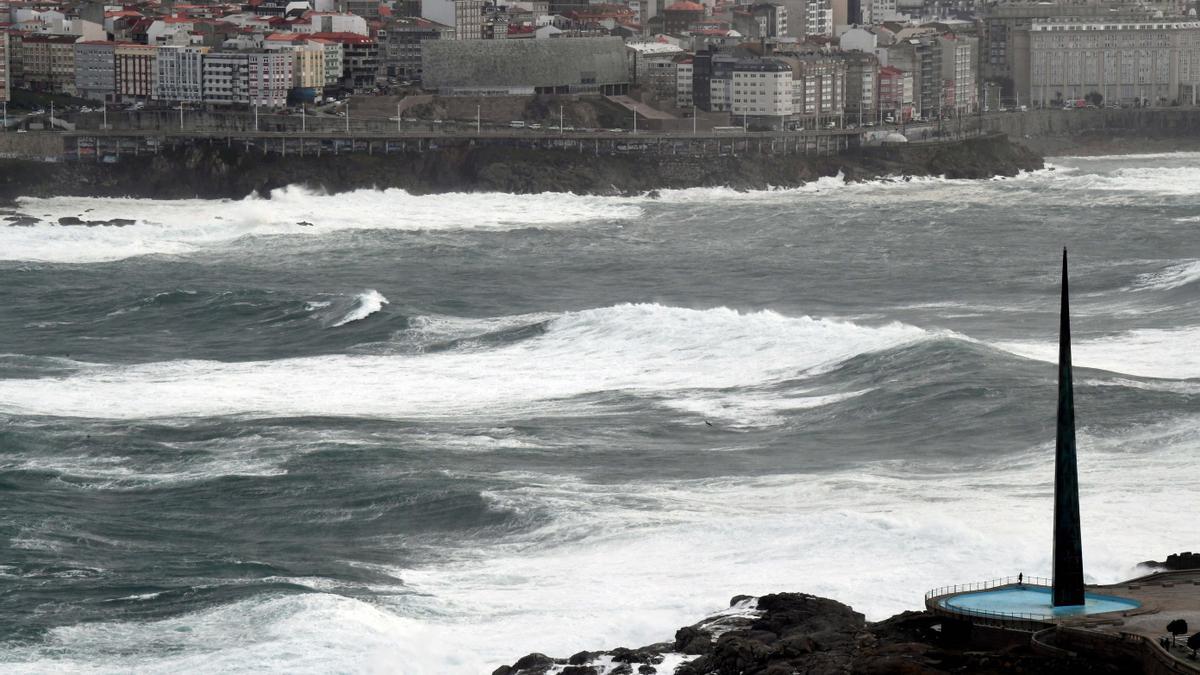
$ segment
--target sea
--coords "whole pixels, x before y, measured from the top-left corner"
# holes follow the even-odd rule
[[[1200,153],[1051,158],[1045,170],[995,180],[894,179],[852,185],[828,178],[794,190],[689,189],[634,196],[459,194],[417,196],[393,189],[327,195],[296,187],[229,200],[22,198],[12,209],[44,221],[31,227],[0,226],[0,671],[16,673],[486,673],[533,650],[555,655],[671,640],[676,629],[728,606],[732,595],[798,591],[836,598],[875,620],[921,606],[926,589],[1011,575],[1050,576],[1060,257],[1069,248],[1085,576],[1089,582],[1115,582],[1140,573],[1139,562],[1195,547],[1200,470]],[[127,227],[58,226],[65,217],[133,220]]]

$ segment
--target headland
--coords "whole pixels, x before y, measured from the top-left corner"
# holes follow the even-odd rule
[[[1100,592],[1118,591],[1139,598],[1140,606],[1082,618],[966,617],[951,611],[938,611],[936,601],[947,594],[928,596],[925,611],[908,611],[878,622],[867,622],[862,614],[835,600],[799,593],[733,597],[729,608],[676,631],[673,639],[636,648],[622,647],[580,652],[561,659],[534,652],[495,670],[493,675],[698,675],[736,673],[751,675],[785,673],[897,673],[928,674],[954,672],[989,674],[1014,673],[1200,673],[1200,662],[1187,659],[1191,650],[1159,643],[1171,620],[1183,617],[1191,624],[1200,609],[1200,570],[1156,572],[1117,585],[1088,588]]]

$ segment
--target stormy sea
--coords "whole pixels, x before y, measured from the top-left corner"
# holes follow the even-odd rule
[[[1193,545],[1200,471],[1200,153],[1052,159],[1048,170],[992,181],[899,180],[847,185],[827,179],[800,189],[756,192],[698,189],[631,197],[483,194],[415,196],[394,190],[325,195],[295,188],[238,200],[22,199],[11,209],[41,222],[0,228],[0,672],[322,672],[485,673],[532,650],[553,654],[658,641],[743,594],[802,591],[839,599],[874,619],[921,606],[923,591],[938,585],[1050,572],[1058,288],[1062,246],[1070,247],[1085,570],[1089,581],[1111,582],[1134,575],[1136,563]],[[65,217],[134,220],[124,227],[58,226]]]

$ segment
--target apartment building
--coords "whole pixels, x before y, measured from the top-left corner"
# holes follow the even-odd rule
[[[115,98],[116,88],[115,53],[116,43],[105,41],[83,41],[75,43],[75,84],[77,95],[82,98],[98,101],[110,101]]]
[[[793,84],[793,72],[789,64],[767,59],[737,61],[732,70],[730,112],[735,122],[742,121],[744,125],[775,130],[784,129],[794,113]]]
[[[856,123],[860,121],[871,121],[877,117],[877,109],[878,76],[880,65],[878,59],[872,54],[861,52],[848,52],[843,55],[846,66],[846,89],[845,108],[847,115],[853,118]]]
[[[157,48],[150,45],[120,43],[114,48],[116,100],[125,102],[149,99],[153,93],[153,88]]]
[[[156,73],[153,91],[153,98],[159,100],[198,103],[204,101],[203,60],[210,49],[206,47],[172,46],[161,46],[156,48]]]
[[[21,42],[24,86],[37,91],[59,92],[74,95],[76,91],[75,84],[75,43],[77,38],[73,36],[30,35],[24,37]]]
[[[408,80],[421,80],[423,71],[421,44],[429,40],[453,40],[455,33],[454,28],[422,18],[408,17],[390,20],[378,31],[377,38],[379,45],[380,66],[381,74],[387,77]]]
[[[288,93],[292,87],[293,75],[293,53],[289,50],[212,51],[203,57],[204,102],[216,105],[243,105],[255,107],[278,108],[286,105]]]
[[[484,0],[421,0],[421,18],[454,28],[454,39],[459,40],[483,39],[484,7]]]
[[[941,60],[943,87],[943,110],[947,115],[951,114],[959,116],[975,111],[977,99],[976,66],[977,40],[971,37],[946,34],[936,40],[942,51]]]

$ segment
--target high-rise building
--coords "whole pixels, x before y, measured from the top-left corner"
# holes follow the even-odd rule
[[[377,37],[380,49],[380,73],[386,77],[408,80],[420,80],[422,76],[422,43],[429,40],[447,40],[454,39],[454,31],[452,27],[421,18],[407,17],[390,20],[378,32]]]

